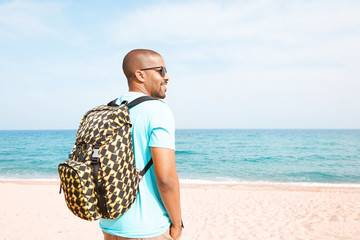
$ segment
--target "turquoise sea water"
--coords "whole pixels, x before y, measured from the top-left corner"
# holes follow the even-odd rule
[[[360,130],[257,130],[176,130],[176,151],[177,167],[181,181],[188,182],[201,182],[268,183],[314,184],[319,183],[360,185]],[[14,130],[12,131],[0,131],[0,179],[14,180],[19,179],[57,179],[57,165],[61,162],[65,161],[74,143],[76,130],[35,130],[21,131]]]

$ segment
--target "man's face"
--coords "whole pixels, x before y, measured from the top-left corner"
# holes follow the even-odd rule
[[[164,78],[161,73],[161,68],[157,68],[151,70],[143,71],[146,76],[145,86],[151,97],[153,97],[159,99],[163,99],[166,97],[167,83],[169,81],[169,77],[166,72]],[[152,67],[165,66],[164,60],[160,56],[156,56],[151,62],[149,67],[150,68]]]

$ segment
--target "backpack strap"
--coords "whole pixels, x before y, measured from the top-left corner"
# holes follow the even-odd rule
[[[129,109],[145,101],[152,100],[158,100],[154,98],[149,96],[144,96],[137,98],[129,103],[126,101],[122,102],[126,104]],[[118,99],[119,98],[117,98],[113,100],[106,105],[110,106],[114,106],[112,107],[118,106],[120,106],[116,103]]]
[[[158,99],[148,96],[144,96],[137,98],[129,103],[126,101],[123,102],[128,108],[129,109],[145,101],[152,100],[158,100]],[[146,173],[152,165],[153,164],[152,157],[149,162],[148,162],[144,168],[139,174],[140,178],[142,178]],[[117,98],[106,104],[109,106],[120,106],[116,103],[118,99],[118,98]]]
[[[125,105],[127,105],[129,109],[145,101],[152,100],[158,100],[149,96],[143,96],[141,97],[140,97],[127,104]],[[141,179],[143,177],[152,165],[153,164],[152,157],[149,162],[146,165],[143,170],[139,173]]]
[[[126,104],[129,109],[145,101],[152,100],[158,100],[154,98],[149,96],[143,96],[141,97],[140,97],[134,100],[127,104]]]
[[[120,105],[116,104],[116,101],[119,99],[117,98],[113,100],[106,105],[108,106],[112,106],[113,107],[118,106]]]
[[[143,170],[139,173],[141,179],[143,176],[144,176],[151,166],[152,166],[153,162],[152,157],[150,160],[146,165]]]
[[[108,213],[106,205],[106,201],[104,197],[103,184],[103,183],[98,181],[98,174],[100,166],[98,151],[99,152],[100,145],[99,144],[95,144],[93,151],[93,153],[91,159],[91,164],[93,167],[93,173],[95,185],[95,189],[98,195],[98,206],[100,211],[104,217],[109,217],[109,213]]]

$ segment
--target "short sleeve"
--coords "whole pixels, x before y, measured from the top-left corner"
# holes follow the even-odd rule
[[[171,111],[169,107],[165,104],[161,102],[154,103],[158,106],[151,111],[150,126],[151,133],[150,134],[149,146],[152,147],[166,148],[175,150],[175,125],[173,116]]]

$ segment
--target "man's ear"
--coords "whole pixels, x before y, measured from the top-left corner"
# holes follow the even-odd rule
[[[136,70],[135,75],[136,79],[141,82],[144,83],[145,82],[145,78],[143,77],[145,77],[143,72],[139,70]]]

